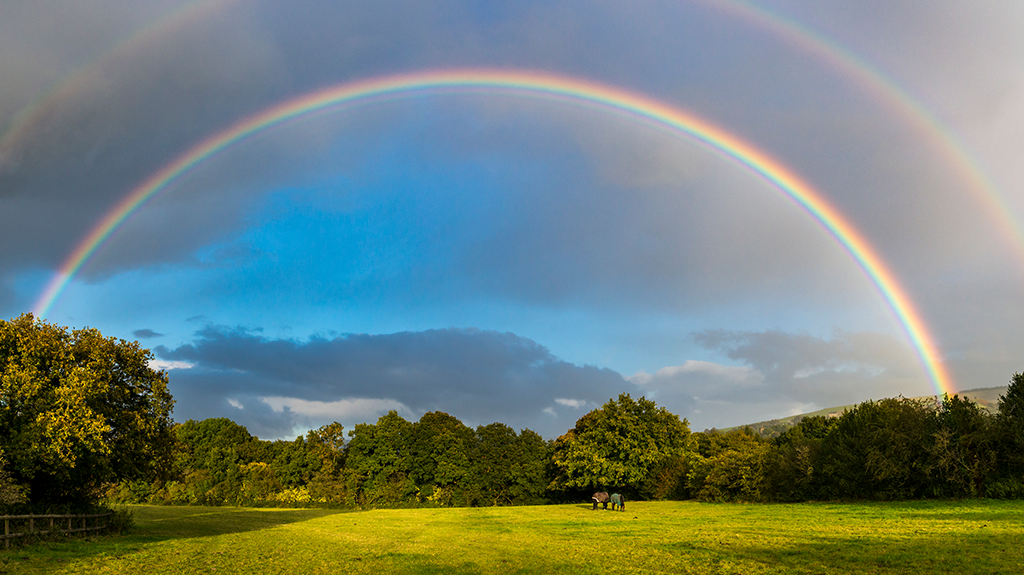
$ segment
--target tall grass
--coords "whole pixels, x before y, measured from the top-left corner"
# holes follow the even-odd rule
[[[223,508],[133,506],[136,525],[127,536],[46,543],[0,553],[0,571],[8,573],[289,573],[931,573],[1024,573],[1024,503],[993,501],[898,503],[746,505],[681,502],[630,502],[625,513],[591,510],[589,505],[487,508],[352,511]]]

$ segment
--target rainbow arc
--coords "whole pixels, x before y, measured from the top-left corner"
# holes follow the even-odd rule
[[[72,252],[34,306],[36,317],[45,317],[64,290],[89,259],[120,225],[150,199],[195,167],[225,149],[271,128],[315,112],[338,111],[383,100],[449,93],[492,93],[550,100],[593,109],[628,118],[664,129],[697,142],[718,154],[744,166],[794,202],[828,232],[856,262],[876,287],[905,331],[937,393],[955,393],[954,386],[940,359],[935,341],[908,294],[876,251],[857,229],[814,188],[768,154],[721,128],[681,109],[632,92],[579,79],[537,72],[493,70],[439,70],[372,78],[326,88],[283,102],[238,122],[195,145],[146,179],[108,212]]]

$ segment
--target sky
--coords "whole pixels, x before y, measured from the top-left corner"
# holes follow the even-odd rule
[[[54,323],[141,343],[168,374],[176,421],[228,416],[262,439],[290,438],[335,420],[351,429],[392,410],[413,421],[427,411],[445,411],[472,426],[501,422],[555,439],[584,414],[623,393],[650,398],[699,430],[728,427],[874,399],[1001,386],[1024,367],[1024,66],[1024,4],[1014,1],[827,0],[521,1],[356,2],[179,0],[5,0],[0,6],[0,319],[31,312]],[[591,98],[504,86],[430,85],[326,105],[265,126],[254,122],[279,106],[360,84],[456,74],[545,79],[546,85],[586,85],[648,108],[615,107]],[[823,217],[777,180],[781,169],[837,216]],[[656,106],[704,126],[694,134],[641,113]],[[136,208],[122,208],[148,182],[159,182]],[[712,130],[742,143],[747,153],[702,135]],[[780,169],[759,173],[752,152]],[[82,248],[118,212],[95,247]],[[255,127],[241,138],[226,136],[245,124]],[[836,217],[854,232],[835,232]]]

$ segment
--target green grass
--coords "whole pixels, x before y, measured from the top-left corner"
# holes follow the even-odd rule
[[[625,513],[591,510],[588,505],[499,508],[339,511],[133,506],[137,526],[128,535],[39,543],[0,553],[0,573],[125,573],[146,575],[192,573],[734,573],[1024,573],[1024,502],[967,501],[834,504],[747,505],[682,502],[630,502]]]

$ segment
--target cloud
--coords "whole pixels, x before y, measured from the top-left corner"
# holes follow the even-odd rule
[[[231,399],[244,407],[250,427],[267,433],[295,423],[302,417],[319,420],[334,416],[348,427],[389,408],[416,418],[426,411],[443,410],[473,426],[499,421],[517,427],[528,427],[551,438],[571,427],[575,419],[544,417],[544,409],[554,403],[579,407],[587,403],[601,404],[630,387],[620,375],[610,370],[571,364],[552,355],[545,347],[514,334],[468,329],[448,329],[378,335],[351,334],[331,339],[314,338],[304,341],[268,339],[243,329],[209,327],[198,333],[195,342],[173,349],[158,347],[154,350],[162,361],[186,362],[194,367],[171,374],[171,389],[177,399],[176,419],[210,417]],[[567,395],[578,399],[557,401]]]
[[[195,365],[184,361],[154,359],[149,362],[149,366],[153,369],[167,371],[189,369]]]
[[[134,336],[141,339],[145,339],[158,338],[163,337],[163,334],[154,331],[150,329],[140,329],[132,332]]]
[[[570,364],[552,355],[544,346],[515,334],[469,329],[447,329],[377,335],[355,334],[298,341],[267,338],[242,328],[209,327],[197,333],[193,343],[173,349],[155,348],[162,362],[184,362],[192,368],[171,373],[171,389],[177,399],[176,419],[231,416],[261,437],[289,436],[337,420],[349,428],[393,409],[413,421],[426,411],[443,410],[472,426],[499,421],[517,428],[528,427],[550,438],[564,433],[581,413],[625,392],[643,395],[692,422],[694,429],[737,425],[883,397],[924,395],[930,392],[909,348],[888,335],[838,332],[828,339],[784,332],[707,331],[694,336],[703,345],[736,361],[738,366],[695,360],[624,378],[612,370]]]
[[[730,365],[691,360],[680,365],[661,368],[652,374],[640,371],[626,379],[639,387],[660,405],[690,419],[697,429],[708,427],[726,427],[792,415],[829,407],[900,395],[915,396],[933,393],[911,350],[904,344],[886,334],[836,332],[830,339],[775,330],[760,332],[715,330],[696,333],[694,338],[708,349],[723,354],[741,365]]]
[[[407,419],[416,420],[418,415],[398,401],[387,399],[361,399],[326,402],[322,401],[311,401],[295,398],[266,396],[258,398],[264,403],[271,406],[275,413],[289,413],[295,420],[291,435],[299,436],[309,429],[314,429],[333,422],[351,422],[345,427],[352,429],[352,422],[373,422],[382,415],[393,410]],[[228,399],[241,409],[244,409],[244,405],[234,400]],[[261,425],[255,429],[262,429]]]

